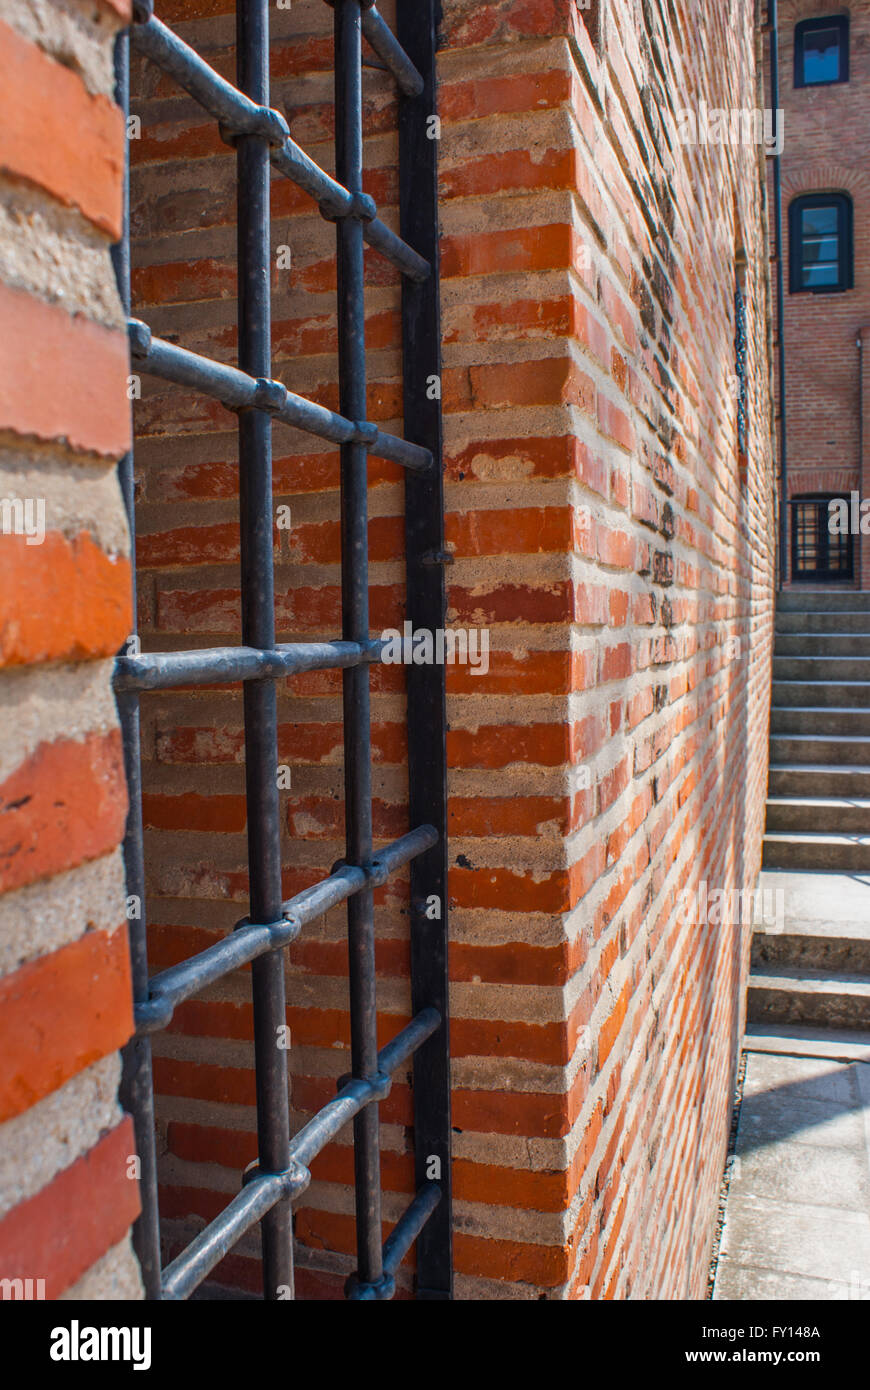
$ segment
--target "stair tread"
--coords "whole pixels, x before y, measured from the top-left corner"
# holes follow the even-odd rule
[[[772,732],[770,736],[771,740],[778,739],[808,742],[826,742],[838,744],[870,744],[870,735],[850,734],[831,734],[784,732]]]
[[[870,712],[866,706],[841,705],[833,706],[793,705],[774,705],[770,706],[773,711],[782,711],[791,714],[822,714],[827,717],[842,714],[859,714],[867,716]],[[803,684],[798,681],[793,684]]]
[[[870,1044],[866,1032],[793,1023],[749,1022],[746,1027],[744,1044],[745,1050],[833,1060],[870,1062]]]
[[[838,775],[861,774],[870,777],[870,765],[864,764],[839,764],[795,763],[771,762],[768,769],[772,772],[829,773]]]
[[[798,805],[817,808],[837,808],[850,807],[870,811],[870,799],[862,799],[851,797],[821,797],[791,796],[787,797],[777,796],[768,796],[767,801],[768,806]]]
[[[854,833],[816,832],[806,832],[773,831],[765,833],[765,840],[777,841],[802,842],[810,845],[827,844],[837,845],[848,844],[857,844],[870,846],[870,835],[859,835]]]
[[[774,966],[763,968],[753,966],[749,976],[748,987],[787,990],[818,994],[845,993],[870,998],[870,975],[848,972],[835,972],[812,968],[793,966],[778,968]]]

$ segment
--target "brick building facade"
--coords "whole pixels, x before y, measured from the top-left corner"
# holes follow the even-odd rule
[[[870,102],[870,6],[862,0],[848,6],[814,3],[810,0],[780,0],[779,9],[780,105],[785,115],[782,154],[783,252],[786,367],[787,485],[788,497],[868,497],[867,413],[867,362],[870,343],[870,239],[867,220],[870,176],[866,131]],[[797,219],[803,207],[827,217],[833,230],[836,199],[843,200],[848,223],[841,232],[842,286],[832,284],[834,272],[820,272],[815,294],[796,284],[799,233]],[[843,567],[844,583],[870,588],[870,543],[855,535],[851,568]],[[816,521],[811,519],[812,536],[807,536],[808,555],[800,561],[811,583],[840,582],[835,567],[817,577],[811,570]],[[789,577],[794,578],[794,525],[790,526]],[[766,49],[766,79],[769,84],[769,56]],[[822,241],[818,254],[828,254]]]
[[[764,106],[754,4],[445,0],[438,71],[449,623],[489,633],[488,669],[447,669],[456,1290],[459,1298],[702,1298],[730,1114],[750,928],[688,922],[678,908],[686,890],[753,887],[759,866],[766,774],[775,531],[764,150],[754,143],[679,142],[680,111]],[[10,1273],[21,1229],[39,1229],[32,1258],[52,1262],[53,1211],[100,1164],[100,1203],[50,1297],[94,1266],[86,1296],[128,1296],[137,1276],[125,1235],[136,1197],[121,1161],[130,1144],[114,1100],[116,1053],[131,1029],[118,930],[125,913],[118,853],[125,800],[108,662],[126,633],[125,528],[112,466],[127,440],[126,358],[107,250],[117,231],[122,134],[106,56],[120,10],[66,5],[62,41],[40,5],[5,0],[3,43],[63,92],[54,125],[4,137],[0,256],[4,320],[26,326],[4,335],[2,487],[47,497],[45,547],[4,535],[3,699],[21,715],[3,739],[1,988],[29,1020],[61,1010],[82,1043],[36,1064],[29,1046],[12,1066],[0,1171],[0,1274]],[[151,967],[170,965],[230,929],[245,910],[247,889],[240,693],[231,688],[159,693],[142,700]],[[233,158],[213,125],[153,67],[136,62],[132,77],[133,311],[164,338],[229,362],[236,355]],[[233,420],[220,406],[146,380],[135,408],[140,635],[149,650],[233,642],[238,629],[238,510]],[[242,971],[183,1006],[154,1042],[164,1237],[170,1254],[234,1194],[256,1150],[249,977]],[[272,185],[274,374],[306,397],[336,406],[332,231],[289,183]],[[291,507],[292,530],[274,532],[279,640],[322,636],[338,626],[337,455],[276,426],[275,503]],[[320,878],[343,852],[339,684],[330,672],[292,678],[279,695],[279,753],[291,772],[282,848],[287,894]],[[294,1123],[321,1105],[348,1064],[345,926],[336,912],[310,928],[286,955]],[[294,138],[326,168],[332,159],[331,11],[316,0],[272,10],[272,104],[286,113]],[[299,1297],[339,1297],[353,1252],[352,1150],[347,1134],[317,1160],[296,1216]],[[369,472],[372,630],[401,626],[404,609],[400,471],[373,459]],[[375,835],[390,840],[407,828],[402,668],[373,670]],[[401,433],[398,276],[368,255],[369,419]],[[400,882],[377,896],[379,1002],[385,1038],[409,1018],[407,892]],[[394,95],[384,74],[366,71],[366,185],[389,220],[395,201]],[[232,0],[169,0],[157,10],[222,73],[232,74]],[[400,1077],[381,1111],[385,1218],[394,1221],[410,1188],[410,1093]],[[256,1241],[248,1237],[216,1270],[216,1282],[236,1293],[257,1289]],[[64,387],[39,395],[39,361],[51,355]],[[746,307],[745,353],[736,362],[736,284]],[[77,807],[47,796],[75,777]],[[738,398],[746,411],[744,448],[738,446]],[[80,133],[71,151],[59,123]]]

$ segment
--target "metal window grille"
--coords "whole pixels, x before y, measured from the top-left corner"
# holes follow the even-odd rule
[[[735,306],[735,369],[737,385],[737,432],[738,452],[745,456],[747,449],[747,409],[748,401],[747,378],[747,341],[746,302],[742,289],[738,283],[735,292],[734,302]]]
[[[849,500],[826,494],[819,494],[790,499],[792,536],[792,579],[796,582],[829,582],[853,580],[854,574],[853,538],[851,533],[842,534],[831,525],[831,502],[844,500],[848,509]]]
[[[231,85],[154,15],[151,0],[135,0],[133,26],[119,41],[116,60],[119,99],[129,113],[129,42],[179,84],[219,122],[223,138],[237,149],[238,367],[221,364],[154,337],[145,323],[128,321],[132,368],[211,395],[238,414],[242,619],[240,646],[118,656],[114,678],[123,732],[131,806],[125,843],[127,890],[142,906],[130,923],[136,1033],[125,1054],[122,1100],[134,1116],[143,1209],[134,1234],[148,1298],[187,1299],[246,1232],[261,1223],[264,1298],[293,1297],[292,1201],[309,1185],[311,1159],[353,1119],[357,1268],[345,1286],[348,1299],[391,1298],[398,1264],[417,1241],[417,1299],[451,1297],[450,1147],[446,943],[445,699],[443,666],[407,666],[410,832],[383,849],[373,848],[370,754],[369,670],[383,648],[368,632],[367,453],[405,466],[407,615],[414,628],[438,629],[445,615],[440,402],[427,387],[440,372],[434,62],[437,0],[399,0],[395,37],[371,0],[334,0],[336,178],[323,171],[293,142],[285,119],[269,105],[268,0],[237,0],[237,86]],[[201,953],[148,978],[139,724],[140,692],[229,681],[243,682],[250,911],[229,936]],[[178,1004],[247,962],[252,966],[258,1157],[237,1195],[166,1268],[161,1269],[150,1034],[166,1026]],[[275,643],[271,434],[273,417],[341,446],[342,631],[340,639],[290,644]],[[338,667],[343,672],[346,856],[323,882],[282,902],[276,681],[299,672]],[[270,165],[305,189],[337,231],[340,414],[301,398],[270,376]],[[282,953],[312,920],[347,902],[352,1070],[335,1095],[295,1136],[290,1133],[287,1053],[277,1043],[286,1018]],[[363,242],[383,253],[403,274],[404,440],[367,423]],[[411,1023],[378,1053],[373,890],[408,863],[411,880]],[[400,236],[387,227],[363,189],[362,37],[399,85]],[[382,1244],[378,1104],[389,1092],[392,1074],[412,1060],[417,1194]],[[129,313],[129,221],[115,254],[119,283]],[[132,531],[135,527],[132,455],[119,470]],[[437,898],[441,915],[426,911]]]

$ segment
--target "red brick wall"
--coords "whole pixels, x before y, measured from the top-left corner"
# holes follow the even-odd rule
[[[108,248],[120,233],[124,122],[112,99],[112,37],[128,15],[120,4],[69,5],[49,16],[26,4],[7,5],[0,26],[0,401],[0,703],[0,1272],[5,1296],[136,1298],[142,1291],[127,1232],[138,1210],[131,1124],[118,1107],[119,1049],[133,1031],[123,872],[119,851],[127,804],[117,718],[110,684],[111,658],[131,629],[129,539],[114,466],[130,440],[126,343]]]
[[[749,1],[670,8],[621,0],[584,13],[572,0],[446,0],[440,61],[442,232],[449,623],[489,629],[489,673],[449,668],[451,960],[457,1288],[460,1298],[701,1297],[727,1132],[749,930],[684,925],[675,908],[684,887],[751,887],[758,869],[765,786],[773,537],[763,159],[753,148],[675,145],[667,105],[756,106],[756,43]],[[246,909],[241,699],[230,690],[163,693],[142,703],[152,961],[165,966],[227,931]],[[151,382],[136,410],[141,628],[147,648],[233,641],[239,624],[235,421],[215,405]],[[231,361],[235,352],[234,159],[209,121],[153,69],[135,69],[133,105],[144,127],[133,149],[135,310],[162,336]],[[155,1039],[164,1223],[170,1251],[226,1202],[255,1151],[249,983],[241,973],[178,1010],[170,1032]],[[275,426],[276,503],[292,506],[292,532],[276,532],[278,622],[282,641],[338,630],[338,458],[318,442]],[[331,673],[289,680],[279,695],[280,756],[292,769],[283,845],[287,894],[323,876],[342,851],[340,686]],[[290,245],[293,266],[274,275],[274,370],[294,391],[336,405],[333,235],[304,196],[282,181],[273,185],[273,245]],[[327,1099],[347,1065],[348,1027],[343,913],[321,921],[287,955],[293,1110],[299,1122]],[[273,104],[287,111],[294,137],[322,164],[333,158],[330,11],[317,0],[273,12]],[[352,1152],[348,1134],[319,1158],[297,1215],[300,1296],[334,1296],[353,1261]],[[406,829],[402,670],[386,666],[373,673],[375,828],[385,840]],[[400,472],[371,460],[372,629],[401,624],[404,615]],[[401,429],[397,276],[368,252],[369,413],[378,423]],[[384,1039],[408,1018],[406,888],[400,882],[377,896],[380,1003]],[[384,75],[366,72],[367,188],[391,217],[396,197],[395,99]],[[230,76],[233,21],[228,0],[169,0],[161,15]],[[395,1220],[411,1181],[409,1089],[399,1083],[382,1109],[385,1216]],[[749,436],[742,468],[736,450],[733,293],[737,250],[748,257]],[[232,1288],[255,1286],[254,1243],[225,1260],[218,1277]]]
[[[859,0],[848,7],[818,4],[813,0],[779,0],[780,104],[786,114],[782,163],[788,474],[789,496],[810,492],[870,493],[868,453],[860,458],[860,367],[857,340],[870,320],[870,155],[865,137],[870,110],[870,2]],[[854,223],[854,286],[849,292],[821,295],[789,293],[788,206],[795,197],[817,192],[847,193],[852,199]],[[794,25],[805,19],[848,13],[850,18],[849,83],[798,89],[794,87]],[[870,587],[870,548],[865,541],[856,560],[856,578],[862,588]],[[765,52],[765,77],[769,87],[769,61]]]

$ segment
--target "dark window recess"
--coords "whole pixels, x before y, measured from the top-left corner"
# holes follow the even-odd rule
[[[853,284],[853,236],[851,199],[843,194],[820,194],[800,197],[792,201],[789,210],[790,292],[835,293],[851,289]]]
[[[796,25],[794,48],[794,84],[796,88],[843,83],[849,80],[849,21],[847,15],[809,19]]]
[[[739,283],[735,289],[735,363],[737,418],[737,435],[738,451],[741,456],[746,456],[747,446],[748,393],[747,388],[747,321],[745,296]]]
[[[261,1226],[264,1298],[293,1298],[292,1202],[308,1187],[312,1160],[352,1120],[354,1129],[357,1268],[346,1284],[347,1298],[369,1301],[392,1297],[398,1265],[416,1241],[418,1299],[451,1298],[450,1105],[448,1062],[444,667],[408,667],[409,832],[378,850],[372,841],[369,670],[382,648],[369,632],[366,456],[389,458],[406,468],[407,618],[416,630],[440,628],[445,610],[444,553],[440,405],[425,388],[441,370],[437,262],[437,142],[426,137],[434,106],[435,0],[401,4],[395,37],[370,0],[333,0],[335,40],[336,177],[323,172],[291,139],[285,119],[269,106],[269,0],[238,0],[236,23],[237,86],[232,85],[152,14],[150,0],[134,0],[134,25],[117,43],[118,101],[129,110],[129,42],[206,109],[237,153],[239,364],[226,366],[153,336],[145,323],[128,321],[132,368],[199,391],[238,413],[242,620],[239,646],[118,656],[115,679],[131,805],[124,846],[128,893],[138,900],[140,914],[130,922],[136,1034],[125,1050],[122,1101],[134,1118],[143,1208],[133,1234],[149,1299],[185,1300],[250,1229]],[[244,707],[250,908],[232,933],[200,954],[148,976],[139,730],[140,692],[218,683],[241,683]],[[150,1034],[166,1027],[179,1004],[246,963],[251,963],[259,1161],[240,1178],[240,1191],[165,1269],[161,1265]],[[341,447],[342,632],[335,640],[279,645],[274,629],[272,422],[287,423]],[[297,673],[330,667],[343,670],[346,854],[327,879],[283,902],[275,683]],[[270,168],[295,181],[336,225],[340,414],[298,397],[270,374]],[[290,1131],[283,953],[314,919],[347,903],[351,1037],[350,1074],[338,1082],[337,1094],[294,1136]],[[363,253],[366,241],[403,273],[402,305],[405,439],[385,434],[367,420]],[[373,892],[406,864],[409,869],[412,1021],[378,1052]],[[363,36],[399,86],[400,233],[390,231],[363,190]],[[393,1075],[413,1069],[416,1195],[382,1244],[378,1102],[388,1095]],[[115,257],[121,295],[129,313],[129,217]],[[131,531],[135,528],[132,456],[119,465]]]
[[[814,494],[790,500],[792,532],[792,578],[794,582],[819,582],[848,581],[853,578],[853,538],[851,534],[832,534],[829,523],[830,519],[829,505],[835,495]]]

